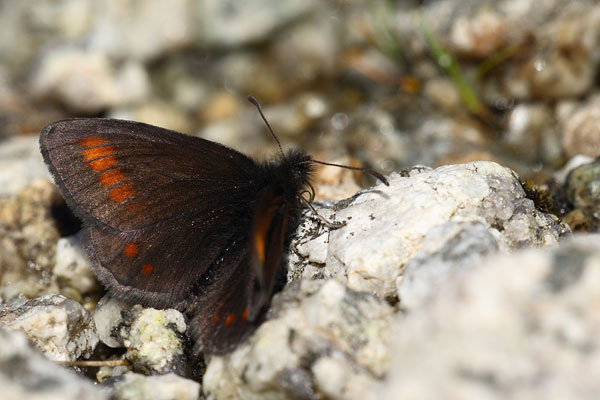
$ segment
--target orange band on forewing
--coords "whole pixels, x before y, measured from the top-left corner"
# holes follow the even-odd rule
[[[100,147],[95,147],[86,149],[82,151],[84,157],[84,161],[90,161],[95,160],[102,157],[110,155],[114,153],[114,148],[111,146],[102,146]]]
[[[134,197],[134,192],[132,184],[128,183],[114,188],[109,191],[109,199],[117,203],[120,203],[126,200]]]
[[[100,182],[103,186],[108,187],[112,186],[126,179],[126,175],[122,173],[119,169],[114,169],[103,172],[99,177]]]
[[[241,319],[244,321],[246,321],[248,317],[248,307],[245,307],[241,316]]]
[[[144,274],[150,274],[152,271],[153,270],[153,266],[150,264],[144,264],[142,267],[141,272]]]
[[[109,156],[114,153],[114,148],[111,146],[107,146],[107,141],[99,137],[89,137],[78,141],[76,143],[86,148],[82,153],[85,162],[87,162],[87,166],[95,172],[99,172],[109,168],[116,164],[116,158]]]
[[[90,168],[95,172],[99,172],[109,168],[115,165],[117,161],[114,157],[105,157],[90,162],[86,165]]]
[[[78,144],[84,147],[90,147],[106,145],[107,141],[99,137],[87,137],[89,138],[82,139],[76,142]]]
[[[105,187],[111,187],[118,184],[127,179],[127,176],[118,169],[107,170],[113,167],[117,164],[117,159],[111,155],[115,152],[113,147],[108,145],[106,140],[99,137],[90,137],[77,141],[76,143],[86,148],[81,152],[88,167],[95,172],[102,172],[98,178],[101,184]],[[126,200],[134,197],[134,190],[131,183],[121,185],[110,190],[108,194],[110,200],[117,203],[121,203]]]
[[[211,322],[212,325],[214,325],[218,323],[220,319],[220,315],[216,314],[213,318]]]

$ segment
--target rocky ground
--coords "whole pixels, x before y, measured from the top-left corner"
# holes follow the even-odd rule
[[[600,292],[599,208],[600,94],[597,83],[600,54],[600,7],[593,1],[528,0],[399,2],[373,1],[191,1],[102,2],[78,1],[0,3],[0,315],[0,382],[6,399],[326,399],[524,399],[594,399],[600,390],[599,318]],[[83,250],[79,221],[69,212],[40,155],[37,134],[47,123],[72,116],[113,117],[146,122],[217,141],[263,160],[278,149],[246,97],[250,94],[258,98],[285,148],[297,145],[320,160],[376,169],[387,176],[389,187],[349,170],[319,166],[314,177],[317,211],[330,220],[347,222],[343,227],[329,228],[308,211],[294,234],[285,262],[286,282],[272,300],[265,322],[231,353],[217,356],[196,355],[187,333],[189,317],[174,309],[160,310],[124,303],[108,295],[97,281]],[[56,364],[86,360],[114,362],[100,367],[69,367]]]

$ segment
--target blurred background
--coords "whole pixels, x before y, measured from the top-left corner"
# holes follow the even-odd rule
[[[325,0],[169,0],[75,0],[0,1],[0,196],[17,192],[36,177],[48,177],[38,151],[37,134],[49,122],[75,116],[124,118],[150,123],[223,143],[261,159],[277,150],[247,95],[253,95],[263,104],[266,115],[285,146],[297,145],[321,160],[372,167],[387,174],[417,164],[432,166],[476,160],[492,160],[515,169],[523,180],[532,179],[539,184],[565,181],[565,166],[588,164],[600,153],[600,102],[597,69],[600,58],[600,6],[593,0],[447,0],[441,1]]]

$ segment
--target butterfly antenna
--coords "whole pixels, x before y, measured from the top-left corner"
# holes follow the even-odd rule
[[[252,96],[248,96],[248,100],[256,107],[259,113],[269,130],[271,134],[275,140],[283,157],[285,158],[285,155],[282,149],[282,148],[281,144],[270,125],[263,113],[261,108],[257,100]]]
[[[361,171],[369,174],[373,176],[382,182],[387,186],[389,186],[388,180],[381,174],[375,171],[368,168],[354,167],[320,161],[312,159],[308,162],[313,162],[319,164],[333,166],[347,169]],[[281,153],[285,158],[285,154],[283,152],[281,144],[263,113],[261,108],[257,100],[252,96],[248,96],[248,100],[256,107],[261,117],[265,123],[269,130],[271,134],[277,143]]]
[[[383,183],[387,186],[389,186],[389,182],[382,174],[378,172],[368,168],[358,167],[354,167],[338,164],[325,162],[312,159],[309,161],[319,164],[338,167],[341,168],[353,170],[360,171],[367,173],[371,175]]]

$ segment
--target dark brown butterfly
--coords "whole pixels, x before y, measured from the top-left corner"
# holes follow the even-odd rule
[[[84,240],[95,271],[100,280],[115,297],[147,306],[179,309],[191,315],[190,331],[196,342],[196,349],[209,353],[222,353],[230,350],[253,331],[270,299],[289,231],[297,224],[302,206],[309,205],[314,195],[309,179],[315,160],[301,151],[282,152],[276,160],[257,162],[234,150],[220,144],[142,123],[110,119],[69,119],[50,124],[41,131],[40,144],[42,155],[68,204],[84,224]],[[386,183],[380,174],[367,170]]]

